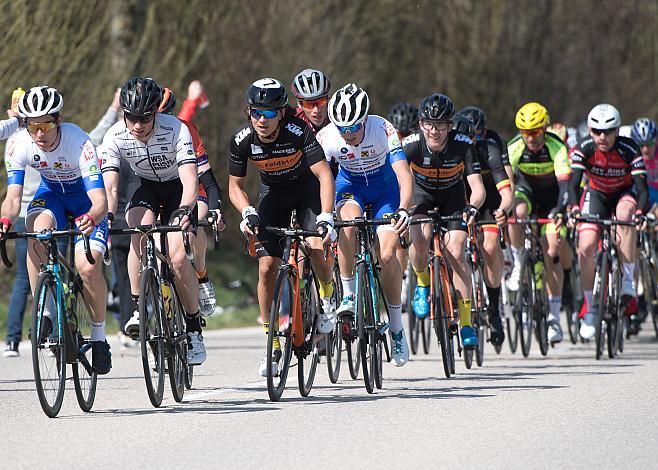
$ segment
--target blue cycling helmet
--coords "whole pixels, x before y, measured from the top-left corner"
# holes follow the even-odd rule
[[[632,126],[631,133],[631,137],[639,146],[649,141],[656,139],[656,134],[657,134],[655,122],[648,118],[641,118],[636,120]]]

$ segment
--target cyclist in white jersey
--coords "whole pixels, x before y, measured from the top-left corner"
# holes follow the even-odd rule
[[[375,115],[368,115],[369,99],[365,91],[353,84],[348,84],[335,93],[329,102],[329,115],[331,122],[316,135],[324,150],[327,159],[339,162],[339,171],[336,180],[336,210],[340,220],[349,220],[362,216],[366,205],[372,205],[372,216],[378,218],[394,216],[390,225],[379,226],[377,230],[380,250],[379,257],[382,267],[384,293],[387,300],[395,366],[402,366],[408,361],[409,353],[401,316],[401,297],[402,271],[396,255],[400,235],[406,230],[409,216],[407,209],[412,199],[412,175],[395,129],[386,119]],[[339,260],[344,296],[339,312],[354,312],[354,300],[356,281],[353,273],[356,235],[355,229],[344,229],[339,239]]]
[[[101,145],[102,167],[108,194],[109,212],[113,213],[117,208],[120,160],[128,162],[138,178],[128,188],[128,203],[126,209],[126,220],[129,226],[155,223],[161,208],[163,218],[171,223],[179,224],[184,231],[196,226],[196,205],[198,186],[196,161],[191,135],[186,125],[175,117],[157,112],[162,99],[162,89],[151,78],[133,77],[123,85],[120,95],[120,104],[124,112],[124,120],[117,123],[108,130]],[[184,308],[188,339],[188,364],[199,365],[205,361],[206,354],[202,336],[199,309],[198,284],[195,271],[186,256],[181,233],[169,233],[167,237],[168,255],[172,265]],[[128,262],[132,296],[138,303],[140,260],[143,243],[141,236],[135,235],[132,239]],[[139,314],[136,310],[125,326],[126,335],[137,336],[139,329]]]
[[[19,214],[26,166],[36,169],[41,174],[41,183],[27,211],[26,224],[27,231],[38,231],[51,229],[66,230],[69,215],[75,218],[77,226],[84,234],[89,236],[92,254],[97,263],[91,265],[82,251],[82,238],[77,236],[75,258],[76,267],[82,279],[91,317],[92,366],[98,374],[107,374],[111,368],[111,356],[105,333],[105,324],[107,289],[101,268],[101,259],[106,249],[107,231],[106,215],[107,209],[107,199],[95,149],[88,135],[76,125],[62,122],[60,114],[63,103],[61,95],[53,88],[42,86],[30,89],[19,101],[19,113],[26,121],[26,128],[16,133],[5,150],[5,164],[8,176],[7,194],[0,210],[0,232],[7,232]],[[33,292],[42,261],[47,258],[44,246],[35,240],[29,240],[27,266]],[[53,327],[52,312],[46,312],[44,327],[46,332]]]

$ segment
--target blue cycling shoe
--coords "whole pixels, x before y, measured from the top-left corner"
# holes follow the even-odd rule
[[[416,286],[414,294],[413,304],[413,308],[415,313],[418,318],[425,318],[429,315],[430,311],[429,298],[429,293],[430,289],[429,286]]]
[[[476,331],[470,326],[465,326],[461,328],[461,333],[462,343],[463,347],[468,348],[475,348],[478,344],[478,339]]]

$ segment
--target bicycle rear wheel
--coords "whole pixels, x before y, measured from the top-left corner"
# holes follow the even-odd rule
[[[298,359],[298,382],[300,395],[304,397],[308,396],[312,388],[319,360],[318,343],[320,335],[317,332],[317,326],[322,310],[322,306],[314,273],[311,268],[305,278],[305,288],[300,291],[303,320],[304,338],[304,344],[302,348],[296,352]]]
[[[353,380],[357,380],[360,370],[360,364],[361,360],[360,353],[358,349],[358,344],[354,344],[357,340],[352,338],[345,340],[345,344],[346,348],[348,363],[348,367],[350,375]]]
[[[164,393],[165,375],[165,349],[163,333],[163,326],[166,319],[162,308],[160,286],[153,268],[147,268],[142,271],[140,278],[139,319],[140,345],[145,382],[150,402],[156,408],[161,405]]]
[[[72,368],[76,398],[81,409],[86,412],[90,411],[94,403],[97,383],[97,375],[92,369],[92,355],[90,338],[91,332],[89,310],[83,296],[82,287],[76,285],[75,290],[76,291],[71,306],[76,324],[75,332],[71,332],[77,337],[73,342],[77,348],[77,361],[73,364]]]
[[[375,338],[373,312],[373,306],[369,274],[366,269],[365,263],[358,264],[357,275],[358,292],[357,295],[357,324],[359,352],[361,359],[364,383],[368,393],[373,393],[374,389],[375,363],[376,359],[375,346]]]
[[[66,345],[63,321],[57,311],[56,281],[54,276],[49,270],[40,274],[36,283],[32,317],[31,339],[32,353],[32,362],[36,388],[39,400],[44,413],[49,417],[56,417],[61,408],[64,394],[66,377]],[[44,324],[48,324],[49,319],[53,330],[49,332]]]
[[[291,330],[292,321],[288,321],[285,325],[279,325],[279,318],[292,317],[293,291],[292,274],[289,267],[282,267],[279,272],[277,277],[272,305],[269,318],[269,328],[267,336],[266,357],[269,364],[276,364],[276,368],[267,367],[267,381],[268,395],[272,401],[279,401],[285,388],[293,349]]]
[[[176,402],[182,402],[185,389],[187,364],[187,352],[188,348],[185,322],[183,317],[184,313],[175,285],[172,284],[171,294],[172,296],[172,308],[171,317],[168,321],[168,333],[166,342],[167,346],[166,356],[168,373],[173,397]]]
[[[194,367],[190,365],[188,365],[185,370],[185,388],[188,390],[192,389],[193,383],[193,371]]]
[[[438,345],[440,349],[444,373],[445,377],[449,378],[454,371],[454,366],[450,365],[454,361],[454,357],[451,358],[452,348],[452,343],[449,330],[449,293],[444,290],[444,281],[442,278],[444,274],[441,270],[441,264],[438,258],[434,258],[433,262],[433,274],[432,278],[433,288],[432,305],[431,305],[434,317],[434,327],[436,334]]]
[[[528,357],[530,351],[534,326],[534,314],[533,310],[534,298],[534,284],[532,278],[534,274],[532,264],[527,255],[525,255],[521,266],[521,273],[517,295],[515,313],[517,323],[519,327],[519,334],[522,352],[524,357]]]
[[[609,313],[608,297],[609,287],[609,268],[608,253],[602,250],[599,254],[595,275],[593,297],[595,304],[595,309],[598,315],[595,321],[595,356],[597,360],[602,356],[605,347],[604,328],[605,320]]]
[[[476,363],[480,368],[483,364],[487,330],[485,317],[486,313],[486,305],[484,295],[484,285],[481,268],[478,264],[477,269],[472,275],[472,296],[473,308],[475,315],[475,320],[473,323],[473,327],[476,331],[478,336],[478,344],[475,350],[475,355]]]

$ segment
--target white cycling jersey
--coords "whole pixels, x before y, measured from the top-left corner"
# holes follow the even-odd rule
[[[6,139],[14,133],[19,127],[19,123],[18,119],[14,117],[9,119],[0,121],[0,140]]]
[[[397,161],[406,159],[396,131],[392,124],[382,117],[375,115],[369,115],[365,123],[365,130],[364,137],[361,143],[355,146],[348,145],[338,131],[335,125],[331,123],[318,132],[316,136],[324,151],[328,161],[335,160],[340,164],[339,175],[354,183],[366,185],[374,185],[387,184],[394,179],[397,180],[391,164]]]
[[[36,145],[26,128],[16,132],[8,142],[5,151],[5,163],[8,175],[7,184],[18,184],[23,185],[26,166],[30,166],[40,173],[43,184],[53,191],[63,194],[86,191],[97,188],[104,188],[103,182],[95,149],[88,135],[76,125],[71,123],[61,123],[60,128],[61,135],[59,144],[51,151],[43,151]]]
[[[121,159],[125,159],[137,175],[148,180],[160,182],[179,179],[178,167],[187,164],[197,164],[191,135],[186,125],[173,116],[164,114],[157,114],[154,123],[155,129],[150,139],[145,144],[133,137],[123,121],[119,121],[110,128],[104,138],[100,150],[102,161],[102,172],[113,171],[119,172]]]

